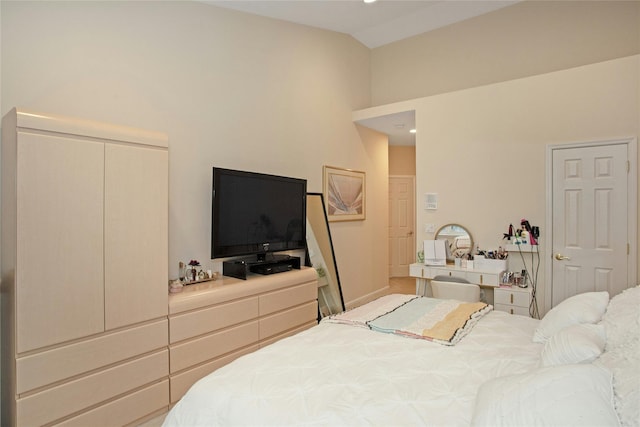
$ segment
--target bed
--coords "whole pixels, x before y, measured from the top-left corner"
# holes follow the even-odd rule
[[[466,332],[454,343],[372,329],[370,323],[359,321],[371,315],[365,311],[371,306],[376,318],[382,302],[376,301],[348,319],[326,318],[317,326],[242,357],[199,380],[171,410],[165,419],[164,426],[291,425],[429,425],[437,426],[502,425],[640,425],[640,288],[634,287],[611,299],[606,292],[585,293],[569,298],[554,308],[541,320],[485,309],[482,315],[465,325]],[[432,304],[427,297],[421,304]]]

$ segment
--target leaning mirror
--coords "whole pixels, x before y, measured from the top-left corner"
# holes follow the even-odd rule
[[[319,319],[326,316],[339,313],[345,310],[338,272],[334,254],[330,231],[322,193],[307,193],[307,217],[306,232],[307,244],[305,264],[314,268],[318,276],[318,295]]]
[[[436,240],[446,240],[450,250],[446,252],[451,255],[450,261],[454,258],[460,258],[467,254],[471,253],[474,246],[473,239],[470,232],[464,227],[458,224],[448,224],[443,226],[436,232],[435,237]]]

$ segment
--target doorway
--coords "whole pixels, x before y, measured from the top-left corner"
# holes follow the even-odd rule
[[[415,261],[415,255],[416,241],[414,228],[415,222],[415,176],[396,176],[390,175],[389,180],[389,272],[390,277],[405,277],[409,276],[409,265]]]
[[[547,258],[545,296],[546,308],[550,309],[565,299],[578,293],[594,291],[608,291],[611,297],[636,283],[637,274],[637,246],[635,237],[637,233],[637,144],[634,138],[622,140],[549,146],[547,150],[547,190],[549,201],[547,212],[547,229],[548,254]]]

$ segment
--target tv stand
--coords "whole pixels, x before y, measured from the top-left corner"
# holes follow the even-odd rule
[[[226,276],[246,280],[251,273],[264,275],[280,273],[294,269],[300,269],[300,258],[287,255],[276,255],[268,256],[265,254],[259,254],[256,258],[233,260],[223,262],[223,275]]]

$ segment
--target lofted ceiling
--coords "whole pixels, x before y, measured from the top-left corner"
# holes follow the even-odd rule
[[[202,2],[225,8],[348,34],[370,48],[375,48],[486,13],[517,3],[520,0],[378,0],[372,3],[366,3],[362,0],[204,0]]]
[[[378,0],[372,3],[366,3],[362,0],[200,0],[205,3],[225,8],[338,32],[350,35],[371,49],[423,33],[493,11],[516,3],[522,0]],[[408,132],[415,127],[415,115],[413,111],[408,111],[360,121],[358,123],[388,135],[390,145],[415,145],[415,135]]]
[[[388,135],[390,145],[408,146],[415,145],[415,134],[410,132],[411,129],[416,129],[415,120],[415,110],[405,111],[392,114],[383,115],[370,118],[357,120],[356,122],[361,125],[366,127]]]

